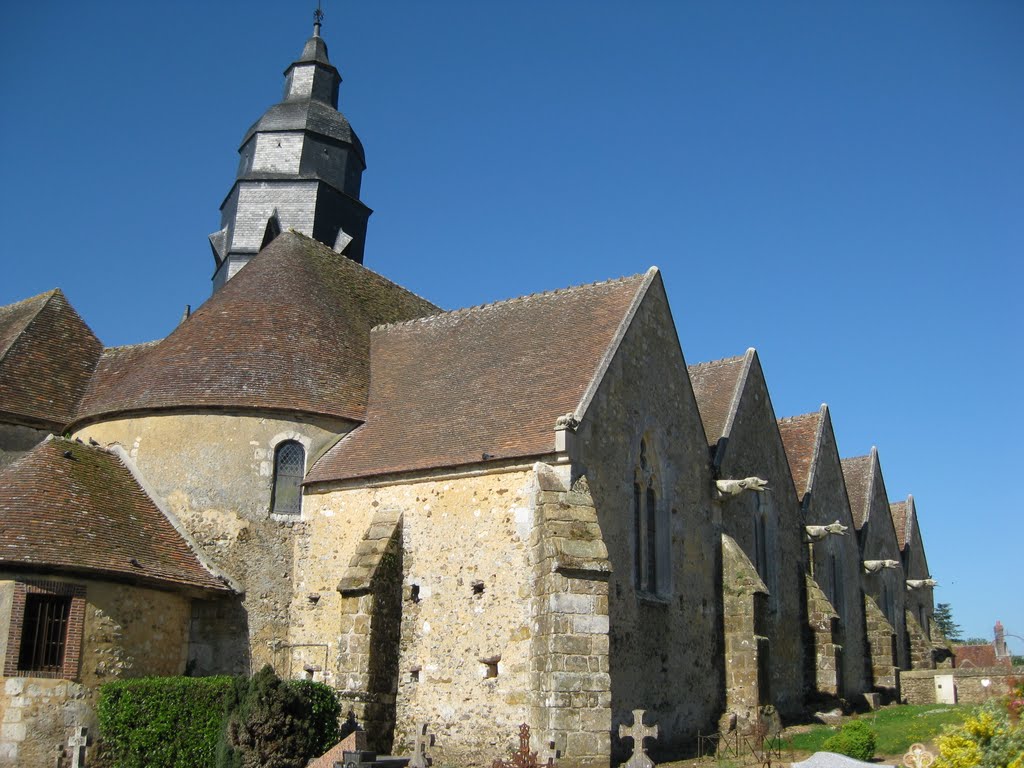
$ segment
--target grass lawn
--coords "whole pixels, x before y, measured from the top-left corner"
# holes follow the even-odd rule
[[[941,732],[944,725],[962,723],[975,707],[964,705],[943,705],[931,704],[887,707],[876,712],[869,713],[856,717],[870,725],[877,735],[876,753],[880,755],[901,755],[915,742],[927,743],[931,741]],[[822,743],[839,729],[823,725],[802,733],[796,734],[788,739],[793,749],[799,751],[814,752],[822,749]]]

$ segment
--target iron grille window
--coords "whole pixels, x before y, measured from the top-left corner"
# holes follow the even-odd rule
[[[279,445],[276,452],[272,504],[272,513],[298,515],[301,511],[301,485],[304,475],[305,453],[303,446],[296,441],[288,441]]]
[[[68,623],[71,606],[71,597],[45,594],[27,594],[26,599],[18,666],[20,671],[60,672],[64,660]]]

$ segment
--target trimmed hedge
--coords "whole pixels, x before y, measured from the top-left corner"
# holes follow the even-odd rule
[[[100,731],[105,751],[116,768],[200,768],[214,765],[217,745],[224,727],[226,702],[235,682],[231,676],[200,678],[144,678],[111,682],[101,686],[98,712]]]
[[[250,677],[192,677],[144,678],[111,682],[101,686],[98,713],[104,757],[112,768],[212,768],[218,764],[218,744],[223,758],[226,727],[240,703],[240,694],[250,687]],[[334,691],[323,683],[302,680],[288,681],[279,686],[281,694],[291,700],[295,716],[293,726],[312,757],[324,753],[337,742],[340,707]],[[269,674],[266,668],[260,675]]]

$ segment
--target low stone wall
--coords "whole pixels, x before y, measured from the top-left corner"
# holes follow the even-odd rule
[[[901,691],[907,704],[929,704],[936,703],[935,688],[935,675],[952,675],[958,704],[979,704],[991,698],[1002,696],[1008,692],[1010,678],[1024,678],[1024,669],[999,667],[900,671]],[[987,687],[981,683],[985,680],[990,681]]]
[[[0,697],[0,766],[27,768],[49,768],[56,764],[76,726],[86,726],[95,734],[94,692],[79,684],[65,680],[16,677],[4,679]]]

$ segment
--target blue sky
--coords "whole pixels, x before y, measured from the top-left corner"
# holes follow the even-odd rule
[[[966,634],[988,636],[996,619],[1023,637],[1021,473],[1021,303],[1024,184],[1024,4],[1017,2],[733,2],[564,0],[341,3],[327,0],[323,35],[344,78],[340,103],[368,151],[362,198],[372,209],[365,264],[449,309],[642,271],[654,263],[662,269],[689,364],[759,349],[778,417],[807,412],[829,402],[842,454],[859,455],[878,445],[890,499],[916,498],[940,601],[950,603]],[[107,345],[161,338],[173,328],[186,304],[198,305],[208,296],[213,263],[205,236],[219,227],[218,207],[234,179],[238,144],[249,124],[280,97],[284,70],[311,31],[310,2],[48,3],[9,2],[1,13],[0,224],[3,230],[0,305],[59,286]]]

